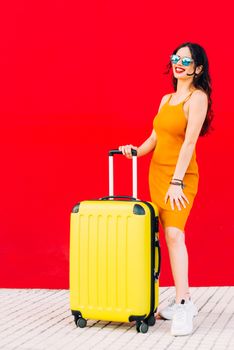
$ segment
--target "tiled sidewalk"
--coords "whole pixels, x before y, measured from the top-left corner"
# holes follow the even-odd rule
[[[69,291],[65,290],[7,289],[0,289],[0,349],[9,350],[17,349],[28,350],[55,350],[62,349],[69,350],[108,349],[115,350],[152,349],[159,350],[168,349],[175,350],[180,349],[191,350],[195,349],[204,350],[234,349],[234,287],[201,287],[197,288],[190,288],[193,300],[199,308],[199,314],[194,320],[194,331],[192,335],[181,337],[171,337],[170,332],[170,326],[171,322],[157,319],[155,326],[149,328],[148,333],[144,334],[137,333],[133,323],[123,324],[106,322],[88,321],[87,327],[82,329],[76,327],[69,309]],[[160,287],[160,307],[163,307],[174,293],[174,288],[164,288]]]

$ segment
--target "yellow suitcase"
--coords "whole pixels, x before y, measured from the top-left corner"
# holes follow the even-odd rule
[[[156,207],[151,203],[138,200],[135,191],[135,197],[113,196],[113,155],[120,152],[116,150],[109,152],[109,172],[110,176],[109,185],[109,192],[110,196],[95,200],[82,201],[74,207],[71,214],[70,233],[70,306],[76,325],[81,328],[86,326],[87,319],[91,319],[124,322],[136,321],[136,328],[138,332],[147,333],[149,325],[155,325],[154,313],[156,312],[159,300],[159,279],[161,255],[158,234],[158,212]],[[135,151],[133,158],[134,164],[133,168],[134,176],[133,187],[136,192],[136,160]]]

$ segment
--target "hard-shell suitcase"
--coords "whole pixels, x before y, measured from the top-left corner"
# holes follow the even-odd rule
[[[121,196],[114,196],[113,189],[113,154],[123,154],[117,150],[111,150],[109,154],[109,196],[94,200],[83,201],[74,206],[71,214],[70,231],[70,306],[76,325],[82,328],[86,326],[86,319],[91,319],[124,322],[136,321],[136,328],[138,332],[147,333],[149,325],[154,325],[155,321],[154,314],[157,309],[159,298],[159,279],[161,255],[158,234],[158,210],[152,203],[137,199],[137,160],[136,151],[132,150],[133,157],[133,197]]]

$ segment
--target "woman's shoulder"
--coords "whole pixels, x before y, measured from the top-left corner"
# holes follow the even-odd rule
[[[164,95],[163,96],[161,100],[161,103],[163,103],[167,101],[174,93],[173,91],[173,93],[169,93]]]
[[[189,106],[185,107],[185,113],[189,114],[188,115],[188,119],[190,119],[190,120],[194,118],[197,120],[197,113],[201,113],[205,116],[207,112],[208,104],[208,97],[205,91],[204,91],[200,89],[195,89],[197,90],[194,90],[190,97],[188,101],[188,105]],[[194,116],[191,119],[190,115]]]
[[[207,101],[208,95],[207,97],[207,93],[204,90],[200,89],[196,89],[192,92],[191,97],[191,101],[192,101],[196,102],[195,101],[199,102],[203,101]]]
[[[169,101],[170,97],[172,94],[173,93],[168,93],[170,94],[165,94],[161,99],[161,100],[159,107],[159,111],[163,105],[168,101]]]

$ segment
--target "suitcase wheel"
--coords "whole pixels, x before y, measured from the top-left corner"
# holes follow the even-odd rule
[[[148,319],[147,324],[150,326],[154,326],[156,321],[154,315],[151,315]]]
[[[147,333],[148,331],[148,324],[147,324],[144,322],[137,322],[136,325],[136,329],[138,333]]]
[[[74,321],[75,321],[76,326],[80,328],[85,328],[87,324],[87,322],[84,318],[80,317],[76,317]]]

